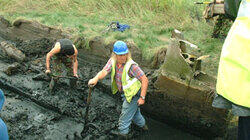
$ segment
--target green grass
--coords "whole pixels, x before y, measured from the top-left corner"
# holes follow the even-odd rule
[[[213,26],[208,24],[202,19],[202,15],[205,5],[195,5],[192,0],[43,0],[45,1],[37,0],[0,0],[0,15],[2,15],[9,20],[13,21],[18,18],[23,18],[32,20],[36,20],[46,25],[59,27],[68,31],[73,35],[81,35],[90,38],[97,36],[103,36],[107,41],[116,40],[133,40],[138,47],[142,49],[144,53],[143,56],[148,59],[154,55],[149,52],[156,52],[149,50],[154,50],[168,44],[168,38],[170,38],[172,29],[177,29],[183,32],[185,39],[199,46],[204,55],[208,54],[214,59],[218,60],[220,53],[220,51],[223,41],[216,39],[212,39],[211,37]],[[103,34],[102,32],[111,21],[118,21],[122,24],[129,24],[132,28],[124,32],[110,32]]]

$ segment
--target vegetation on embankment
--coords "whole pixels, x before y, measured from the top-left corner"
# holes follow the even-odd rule
[[[211,72],[212,74],[216,74],[220,52],[223,41],[218,39],[211,38],[213,26],[206,23],[202,16],[204,5],[196,5],[190,0],[83,0],[32,0],[0,0],[0,14],[9,20],[12,21],[18,18],[22,18],[36,20],[46,25],[59,27],[69,32],[74,35],[81,35],[90,38],[96,36],[102,36],[106,38],[106,41],[117,39],[122,40],[133,40],[138,47],[142,48],[144,57],[148,59],[153,56],[153,52],[169,43],[172,29],[177,29],[183,32],[185,39],[200,47],[203,54],[211,56],[208,61],[207,66],[208,65],[206,72]],[[122,24],[127,24],[131,26],[131,29],[124,32],[111,32],[104,34],[102,32],[111,21],[118,21]]]

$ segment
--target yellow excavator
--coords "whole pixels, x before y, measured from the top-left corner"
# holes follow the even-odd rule
[[[193,3],[197,4],[205,4],[207,5],[203,13],[203,16],[207,22],[215,21],[215,23],[212,35],[213,38],[222,38],[222,39],[226,37],[229,30],[232,24],[232,20],[233,22],[237,16],[237,14],[241,0],[212,0],[214,1],[196,2]],[[217,18],[214,18],[215,17]]]
[[[207,4],[207,6],[203,14],[204,18],[207,20],[212,18],[218,15],[226,15],[226,17],[232,19],[230,20],[235,20],[237,13],[241,0],[212,0],[214,1],[199,2],[195,2],[195,4]]]

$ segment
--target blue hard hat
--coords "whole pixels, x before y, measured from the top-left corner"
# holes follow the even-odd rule
[[[128,48],[125,42],[121,41],[116,41],[114,45],[113,46],[113,52],[118,55],[121,55],[129,53],[128,52]]]

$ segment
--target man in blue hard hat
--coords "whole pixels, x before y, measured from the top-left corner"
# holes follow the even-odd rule
[[[0,140],[8,140],[9,139],[8,134],[7,128],[6,125],[0,117]],[[4,95],[1,89],[0,90],[0,112],[1,110],[5,100]]]
[[[137,63],[132,60],[131,55],[125,42],[121,41],[116,41],[113,47],[112,55],[103,69],[93,78],[89,80],[88,85],[97,85],[98,80],[102,79],[109,73],[111,73],[111,79],[112,93],[115,94],[118,92],[120,93],[123,101],[121,114],[119,120],[118,126],[119,132],[114,132],[112,133],[121,136],[126,137],[129,132],[129,128],[132,121],[138,126],[144,130],[148,130],[148,129],[145,123],[145,120],[140,111],[139,106],[145,104],[145,98],[148,85],[148,80],[146,76]]]

